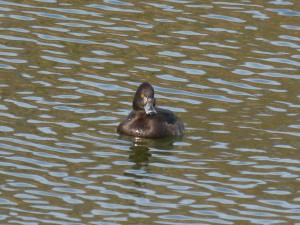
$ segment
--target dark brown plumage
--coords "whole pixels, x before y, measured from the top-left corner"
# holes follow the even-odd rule
[[[153,138],[160,138],[174,136],[179,136],[184,134],[185,130],[184,125],[181,119],[176,116],[172,111],[165,109],[159,108],[155,106],[156,102],[154,95],[154,90],[152,86],[148,83],[144,82],[138,88],[134,97],[133,104],[133,109],[129,115],[119,124],[117,131],[121,134],[138,137]]]

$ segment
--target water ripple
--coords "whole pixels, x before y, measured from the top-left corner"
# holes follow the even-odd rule
[[[245,20],[234,17],[222,15],[214,14],[210,14],[206,15],[202,15],[202,17],[210,18],[213,19],[217,19],[226,21],[238,23],[242,23],[246,22]]]
[[[39,0],[28,2],[0,0],[1,21],[0,48],[1,91],[0,116],[1,196],[0,201],[1,212],[0,219],[3,224],[200,224],[296,224],[300,222],[298,189],[300,165],[298,154],[300,130],[299,118],[300,98],[297,81],[300,77],[298,72],[299,60],[298,13],[295,1],[272,0],[268,2],[206,2],[198,3],[185,1],[145,2],[128,2],[120,0],[105,0],[99,3],[88,0],[71,3],[67,1]],[[157,106],[171,110],[185,122],[186,136],[157,140],[120,136],[116,131],[118,124],[131,110],[133,96],[138,85],[147,80],[154,86]]]

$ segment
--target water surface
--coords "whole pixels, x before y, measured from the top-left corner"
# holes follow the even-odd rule
[[[300,48],[299,27],[300,5],[296,0],[284,1],[147,1],[79,1],[53,0],[15,1],[0,1],[0,88],[1,92],[0,111],[0,171],[1,177],[0,218],[1,224],[99,224],[103,225],[136,224],[300,224],[300,165],[299,150],[300,124],[299,113],[300,103],[299,82]],[[138,85],[147,80],[154,86],[158,105],[173,111],[186,123],[186,135],[180,139],[151,140],[120,137],[116,132],[117,126],[130,111],[132,98]]]

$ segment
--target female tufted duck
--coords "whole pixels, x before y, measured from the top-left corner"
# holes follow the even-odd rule
[[[138,88],[134,97],[133,104],[133,109],[129,115],[119,124],[117,131],[121,134],[138,137],[151,138],[161,138],[173,136],[179,136],[184,134],[185,130],[184,125],[181,119],[176,116],[172,111],[165,109],[159,108],[155,106],[156,101],[154,95],[154,90],[152,86],[148,83],[144,82]]]

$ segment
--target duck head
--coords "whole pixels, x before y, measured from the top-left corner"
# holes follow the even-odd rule
[[[146,114],[153,115],[157,113],[154,107],[155,107],[155,103],[154,90],[152,86],[147,82],[143,82],[138,88],[135,94],[133,102],[133,109],[136,110],[145,110]]]

